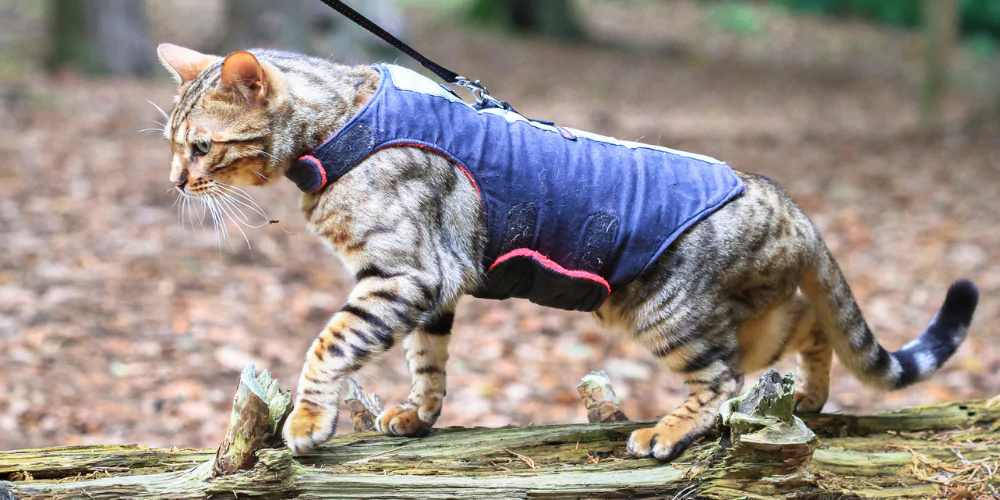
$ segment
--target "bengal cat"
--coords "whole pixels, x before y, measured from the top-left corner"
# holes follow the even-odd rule
[[[931,375],[951,356],[964,339],[979,298],[975,284],[964,280],[953,283],[937,316],[919,338],[894,353],[883,348],[871,333],[840,269],[811,221],[778,185],[763,176],[737,172],[745,191],[687,230],[639,277],[612,292],[592,316],[601,324],[647,346],[665,367],[680,375],[691,393],[686,402],[651,427],[633,432],[627,450],[635,456],[671,460],[708,430],[721,403],[741,392],[745,374],[766,367],[788,353],[798,354],[797,412],[816,412],[827,402],[833,352],[864,384],[884,390],[900,389]],[[308,452],[333,436],[346,377],[402,341],[412,378],[411,392],[405,402],[378,415],[377,428],[391,436],[419,436],[428,433],[441,413],[446,390],[446,364],[455,308],[461,296],[474,292],[484,279],[486,234],[480,197],[466,173],[450,160],[426,148],[402,145],[375,151],[339,179],[300,199],[308,227],[335,253],[357,281],[345,304],[319,333],[306,356],[293,411],[282,434],[294,453]],[[225,195],[240,187],[269,185],[285,175],[292,162],[333,136],[374,96],[383,77],[375,67],[349,67],[297,54],[264,50],[241,51],[222,58],[163,43],[159,57],[181,86],[164,133],[172,146],[171,180],[185,198],[200,200],[223,212]]]

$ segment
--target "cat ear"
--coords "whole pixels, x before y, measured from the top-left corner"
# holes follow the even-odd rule
[[[175,81],[180,85],[192,81],[207,67],[221,59],[217,56],[203,54],[193,50],[167,43],[158,45],[157,52],[160,60],[163,65],[172,75]]]
[[[221,79],[218,89],[224,92],[241,96],[251,102],[259,103],[266,98],[268,87],[267,79],[263,68],[254,55],[244,51],[237,51],[228,55],[223,62]]]

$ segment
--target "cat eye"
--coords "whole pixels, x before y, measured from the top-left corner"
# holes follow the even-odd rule
[[[197,141],[192,141],[192,157],[202,156],[208,153],[211,148],[211,141],[205,140],[201,140]]]

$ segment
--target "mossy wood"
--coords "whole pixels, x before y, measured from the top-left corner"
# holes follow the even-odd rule
[[[719,417],[718,429],[672,463],[630,459],[623,452],[630,431],[649,423],[624,422],[497,428],[444,428],[422,438],[389,438],[368,431],[335,438],[313,454],[294,458],[284,447],[258,449],[251,469],[228,474],[217,465],[226,443],[219,450],[153,449],[137,446],[82,446],[0,452],[0,499],[223,498],[575,498],[584,497],[751,498],[912,497],[941,498],[951,495],[990,496],[1000,489],[1000,476],[994,477],[1000,462],[1000,399],[920,406],[868,416],[822,415],[792,417],[792,380],[770,372],[742,396],[729,402]],[[244,376],[236,399],[237,409],[247,380],[256,380],[272,405],[256,405],[256,412],[235,411],[225,442],[240,442],[239,450],[266,445],[275,428],[283,416],[284,393],[251,372]],[[257,418],[266,410],[269,419]]]

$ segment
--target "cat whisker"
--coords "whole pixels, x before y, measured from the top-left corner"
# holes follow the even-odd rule
[[[219,193],[227,195],[227,198],[253,211],[267,221],[270,219],[264,211],[252,198],[248,200],[249,204],[239,198],[233,196],[234,192],[224,190],[225,185],[221,185]],[[242,197],[245,201],[248,198]]]
[[[187,203],[187,199],[180,195],[179,194],[173,205],[176,206],[179,204],[178,211],[178,221],[182,227],[182,231],[184,228],[184,209]]]
[[[231,208],[227,208],[228,206],[222,198],[222,202],[218,204],[220,211],[234,223],[234,225],[244,238],[248,246],[248,249],[252,249],[250,242],[245,232],[241,228],[236,216],[232,213]],[[216,198],[212,195],[214,200]],[[220,201],[217,198],[216,201]]]
[[[230,208],[233,215],[237,215],[237,220],[245,225],[249,225],[249,219],[245,212],[231,201],[231,196],[222,192],[216,192],[219,196],[218,201]]]
[[[223,201],[232,207],[236,211],[238,211],[242,216],[242,221],[245,226],[249,228],[258,228],[263,227],[269,224],[269,221],[265,219],[265,221],[260,224],[252,224],[251,219],[237,203],[239,201],[227,196],[225,196]]]
[[[187,223],[193,232],[196,230],[195,223],[195,214],[194,216],[195,207],[194,209],[195,202],[201,202],[204,212],[205,208],[205,201],[198,198],[189,198],[189,204],[186,210],[187,212]],[[198,227],[204,228],[203,220],[200,220],[198,226]]]
[[[184,232],[187,232],[187,228],[185,224],[185,214],[190,221],[191,216],[191,201],[194,197],[186,193],[182,190],[173,186],[170,190],[175,190],[178,194],[173,206],[178,206],[178,220]],[[194,228],[193,223],[192,225],[192,231]]]
[[[190,205],[194,202],[189,199],[189,205],[187,209],[187,219],[186,223],[190,225],[193,232],[195,228],[194,219],[194,208]],[[201,201],[204,206],[204,202],[201,200],[197,201]]]
[[[153,106],[163,117],[165,120],[169,121],[169,116],[164,110],[151,100],[147,100],[147,102]]]
[[[226,220],[225,213],[220,205],[217,201],[213,199],[213,205],[217,210],[219,215],[220,225],[224,238],[229,244],[231,249],[235,254],[235,247],[232,240],[232,236],[228,229],[228,225]]]
[[[180,215],[182,228],[186,233],[187,229],[187,223],[190,218],[190,198],[185,197],[181,207],[181,213]],[[192,231],[194,229],[192,225]],[[187,216],[185,220],[185,215]]]
[[[267,215],[263,208],[251,197],[248,194],[234,191],[230,188],[223,187],[223,191],[234,201],[250,209],[263,218],[268,219]]]
[[[219,227],[219,220],[218,215],[214,206],[208,199],[204,199],[210,213],[212,219],[213,225],[217,238],[217,245],[221,255],[222,234]]]
[[[235,217],[234,222],[239,222],[249,228],[258,228],[269,224],[269,220],[266,215],[257,207],[250,205],[235,197],[230,193],[220,189],[213,189],[212,193],[218,195],[217,201],[221,202],[229,207],[231,212]],[[250,218],[239,205],[247,208],[263,218],[265,222],[256,226],[250,222]]]
[[[280,159],[274,155],[265,151],[257,149],[249,149],[252,151],[266,156],[275,160],[280,161]]]
[[[243,237],[249,248],[252,248],[249,238],[241,226],[249,228],[259,228],[268,225],[270,221],[264,211],[252,198],[247,192],[230,185],[216,182],[206,193],[200,196],[191,195],[178,188],[174,188],[179,194],[173,205],[180,207],[178,216],[182,226],[186,230],[185,219],[194,231],[196,219],[199,225],[203,225],[206,216],[211,217],[219,249],[221,250],[223,240],[227,240],[235,253],[232,236],[228,228],[228,222],[232,222]],[[255,225],[251,221],[251,216],[243,209],[248,209],[263,218],[263,222]],[[202,210],[200,218],[195,215],[194,202],[201,202]]]
[[[231,210],[227,210],[220,205],[220,200],[211,195],[211,190],[208,196],[198,196],[190,194],[178,187],[170,187],[167,192],[176,191],[178,195],[171,208],[178,208],[178,218],[185,234],[189,225],[192,231],[199,227],[204,227],[206,217],[211,217],[217,238],[217,243],[221,251],[222,239],[229,240],[232,247],[232,240],[225,223],[224,215],[229,217],[235,223],[241,223],[248,227],[263,227],[249,224],[249,217],[240,209],[240,216],[232,217],[237,214]],[[197,203],[201,204],[202,210],[200,216],[196,212]],[[215,191],[223,197],[229,198],[229,194],[219,191]],[[221,201],[238,209],[235,205],[223,199]],[[240,202],[240,200],[234,199],[232,201]]]
[[[219,184],[220,189],[230,195],[234,195],[233,200],[239,202],[245,206],[253,210],[262,217],[267,219],[268,217],[265,211],[255,201],[250,195],[246,192],[225,184]]]
[[[225,212],[214,195],[209,194],[209,197],[212,201],[213,206],[217,211],[221,230],[226,241],[228,242],[231,249],[235,254],[235,247],[232,240],[232,237],[228,229],[228,226],[226,222]]]
[[[164,130],[160,128],[147,128],[139,130],[138,129],[137,133],[142,133],[153,132],[164,133]]]
[[[228,242],[233,252],[235,252],[235,248],[233,245],[230,233],[229,233],[226,221],[217,203],[216,204],[213,199],[212,205],[212,209],[216,212],[216,216],[218,220],[218,227],[222,236],[222,241]],[[219,248],[221,253],[221,243]]]
[[[221,197],[220,200],[231,208],[235,212],[237,212],[243,217],[238,220],[245,226],[254,229],[263,227],[270,224],[270,219],[262,215],[263,219],[263,222],[259,224],[252,224],[249,217],[236,203],[246,206],[252,210],[256,210],[252,207],[250,207],[230,195],[220,192]]]
[[[207,214],[208,212],[208,203],[204,201],[206,200],[201,200],[202,202],[202,211],[201,216],[198,222],[200,227],[204,226],[204,222]]]
[[[193,232],[196,228],[195,225],[195,221],[197,221],[199,227],[203,227],[204,215],[206,208],[205,201],[202,199],[194,197],[187,198],[188,204],[185,210],[187,214],[186,222],[190,227]],[[201,219],[197,219],[194,206],[196,201],[202,204],[203,211]]]
[[[270,181],[269,177],[255,170],[253,172],[259,177],[265,180]]]
[[[251,203],[255,203],[251,195],[244,190],[240,188],[236,187],[232,185],[219,182],[217,185],[222,188],[228,189],[229,191],[242,197],[246,199]]]
[[[177,191],[177,196],[170,209],[178,208],[178,220],[184,229],[184,215],[189,203],[190,196],[180,189],[175,186],[168,189],[164,194],[166,194],[172,191]]]

